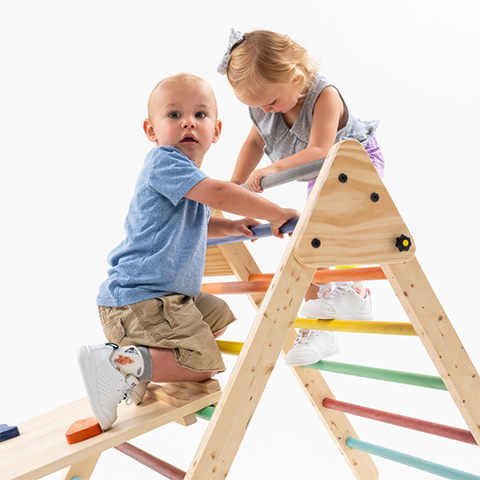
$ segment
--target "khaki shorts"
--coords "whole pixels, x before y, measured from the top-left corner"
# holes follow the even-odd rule
[[[236,319],[226,303],[222,299],[207,293],[200,293],[195,296],[173,295],[145,300],[134,304],[118,307],[99,306],[99,313],[104,333],[109,341],[120,346],[132,345],[173,349],[178,366],[201,372],[220,372],[226,369],[220,352],[213,335],[221,331]]]

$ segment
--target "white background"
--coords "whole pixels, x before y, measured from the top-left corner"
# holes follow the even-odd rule
[[[124,220],[138,172],[151,145],[142,132],[148,95],[160,78],[183,71],[193,72],[210,82],[215,89],[224,126],[221,142],[211,147],[203,168],[212,177],[228,180],[250,124],[246,108],[236,100],[225,79],[216,73],[216,66],[225,49],[230,26],[246,32],[260,27],[286,33],[322,60],[322,70],[339,88],[352,112],[361,118],[382,120],[376,135],[387,161],[384,181],[417,244],[417,257],[472,359],[479,369],[478,248],[479,163],[478,142],[480,99],[478,5],[472,1],[286,1],[198,2],[85,0],[81,2],[17,0],[0,6],[0,135],[1,275],[0,279],[2,374],[0,393],[0,422],[14,425],[85,395],[74,357],[78,345],[104,342],[95,304],[98,285],[106,278],[106,255],[122,238]],[[349,479],[353,476],[291,374],[279,360],[228,477],[232,480],[266,478]],[[448,393],[325,373],[326,378],[338,399],[464,428],[465,424]],[[351,421],[361,439],[479,475],[479,448],[353,417]],[[418,338],[341,334],[342,351],[334,360],[437,375]],[[206,426],[201,421],[187,429],[174,423],[131,442],[186,470]],[[104,453],[92,478],[159,478],[156,474],[114,450]],[[386,282],[370,282],[376,320],[408,321],[395,296]],[[269,238],[248,247],[264,272],[274,272],[287,242]],[[224,338],[243,341],[255,312],[246,299],[227,297],[239,320]],[[433,475],[375,458],[382,479],[429,479]],[[265,195],[285,206],[303,209],[306,186],[290,184]],[[226,357],[230,372],[235,357]],[[224,386],[229,372],[218,377]],[[60,479],[60,471],[48,478]]]

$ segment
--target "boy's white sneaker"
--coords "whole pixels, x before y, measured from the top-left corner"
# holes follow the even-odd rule
[[[137,406],[143,402],[147,389],[147,388],[150,383],[149,381],[144,381],[146,382],[141,381],[135,388],[133,388],[131,392],[131,396],[133,403]]]
[[[320,288],[317,299],[308,300],[301,309],[299,314],[307,318],[324,319],[359,320],[373,320],[373,314],[370,290],[364,286],[362,282],[341,282],[323,286]]]
[[[285,365],[290,367],[308,365],[316,363],[323,359],[333,355],[340,351],[340,346],[337,338],[334,332],[314,330],[300,329],[294,345],[285,358]]]
[[[112,427],[117,418],[117,405],[124,400],[130,401],[131,393],[132,389],[138,385],[139,381],[135,376],[125,374],[119,369],[115,367],[111,359],[114,353],[115,347],[111,344],[101,344],[92,346],[86,345],[80,347],[77,352],[77,358],[88,398],[94,414],[101,427],[104,431]]]

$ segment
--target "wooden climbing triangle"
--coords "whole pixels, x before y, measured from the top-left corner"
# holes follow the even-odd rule
[[[256,408],[280,355],[287,353],[295,341],[296,333],[293,327],[304,296],[319,268],[352,265],[378,265],[375,271],[362,272],[387,278],[410,320],[410,325],[396,328],[418,335],[440,375],[442,384],[452,397],[470,432],[466,437],[480,445],[480,379],[462,344],[415,257],[416,245],[393,201],[362,146],[354,141],[346,141],[333,146],[321,169],[316,183],[273,277],[266,280],[244,243],[231,243],[208,248],[205,276],[235,275],[257,311],[256,316],[223,391],[195,391],[196,387],[174,384],[151,388],[152,398],[139,408],[120,409],[119,419],[111,430],[76,445],[61,444],[59,439],[72,421],[90,414],[84,399],[20,426],[23,435],[0,445],[0,456],[9,451],[12,460],[0,476],[1,480],[36,478],[68,466],[63,478],[69,480],[77,476],[83,480],[88,480],[101,453],[147,431],[171,421],[191,422],[195,412],[208,405],[217,404],[188,471],[172,474],[170,478],[190,480],[222,480],[226,478]],[[380,452],[360,440],[346,414],[347,406],[337,401],[318,368],[291,368],[291,370],[357,480],[377,480],[378,471],[370,455]],[[37,444],[48,442],[58,454],[40,467],[40,458],[32,458],[24,468],[17,465],[19,458],[26,459]],[[454,475],[450,469],[441,467],[432,473]],[[267,285],[244,285],[253,279],[267,281]],[[53,426],[47,433],[46,418],[54,419]],[[467,474],[462,478],[477,479],[476,475]],[[466,433],[458,433],[463,439]],[[341,275],[352,273],[345,270]]]

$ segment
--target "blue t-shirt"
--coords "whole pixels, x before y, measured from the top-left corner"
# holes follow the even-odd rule
[[[195,201],[184,198],[185,194],[198,183],[208,177],[196,164],[174,147],[162,146],[153,149],[148,153],[138,179],[125,223],[126,238],[108,255],[108,262],[111,266],[108,272],[108,278],[100,287],[96,305],[111,306],[123,306],[152,298],[174,294],[193,296],[199,293],[205,264],[207,228],[210,212],[208,207]]]

